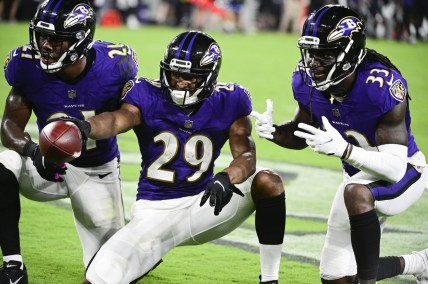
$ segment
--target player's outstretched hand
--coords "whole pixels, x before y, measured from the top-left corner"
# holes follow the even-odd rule
[[[228,173],[224,172],[221,172],[216,174],[210,182],[201,199],[200,206],[203,206],[209,198],[210,199],[209,203],[211,207],[214,207],[214,215],[218,215],[224,207],[228,204],[231,199],[234,192],[239,195],[243,197],[244,195],[238,188],[231,183],[229,177]]]
[[[327,118],[323,116],[322,118],[322,122],[325,128],[325,131],[304,123],[299,123],[297,127],[307,132],[300,131],[298,130],[294,132],[295,136],[305,139],[308,146],[309,146],[316,152],[327,155],[333,155],[342,159],[349,157],[350,152],[345,155],[345,151],[349,150],[348,143],[341,135],[330,123]]]
[[[259,113],[255,111],[252,111],[250,115],[256,118],[256,121],[255,126],[257,135],[260,137],[268,139],[273,139],[273,133],[275,132],[275,128],[273,126],[273,102],[271,99],[267,99],[266,103],[267,107],[266,111],[262,114]]]
[[[24,148],[23,152],[32,159],[33,163],[41,177],[46,180],[56,182],[62,182],[64,179],[60,176],[66,173],[67,168],[65,163],[57,164],[44,158],[40,152],[39,146],[35,142],[29,141]]]
[[[49,123],[55,121],[59,120],[72,122],[73,123],[78,127],[82,135],[81,134],[82,138],[81,145],[82,143],[82,148],[83,150],[86,146],[86,143],[88,139],[90,131],[91,131],[91,126],[89,122],[85,120],[81,120],[73,117],[63,116],[65,117],[55,118],[49,121]]]

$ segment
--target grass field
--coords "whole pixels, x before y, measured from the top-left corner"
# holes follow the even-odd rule
[[[318,268],[319,257],[326,228],[326,220],[334,193],[341,178],[339,160],[319,155],[309,150],[297,151],[283,149],[256,137],[258,151],[258,165],[272,168],[280,173],[286,185],[287,203],[287,224],[280,278],[282,283],[319,283]],[[250,35],[212,33],[221,46],[224,56],[220,82],[237,82],[248,88],[252,95],[255,110],[264,111],[266,98],[273,98],[275,110],[274,120],[278,122],[289,119],[294,112],[295,106],[290,89],[291,73],[300,56],[295,44],[297,37],[290,35],[267,33]],[[33,202],[23,198],[21,223],[22,253],[29,270],[30,283],[80,283],[83,274],[81,249],[74,227],[68,201],[60,201],[46,204]],[[254,219],[250,218],[246,223],[226,237],[203,246],[178,248],[166,256],[162,264],[140,282],[144,283],[256,283],[259,272],[256,235],[253,229]],[[428,44],[409,45],[405,43],[369,40],[368,45],[391,58],[407,79],[412,100],[412,130],[421,149],[428,154],[428,130],[425,117],[428,104],[426,73],[425,68],[428,64]],[[173,28],[145,26],[137,30],[97,28],[96,38],[129,44],[136,50],[140,58],[140,75],[153,78],[159,75],[158,66],[167,43],[182,30]],[[428,222],[426,217],[428,205],[428,194],[424,194],[421,200],[405,213],[389,220],[382,240],[381,255],[401,254],[424,248],[428,245]],[[124,198],[127,215],[135,196],[136,182],[139,170],[138,146],[133,133],[126,133],[118,137],[122,154],[122,173]],[[5,57],[9,50],[28,42],[28,24],[0,25],[0,56]],[[9,87],[5,80],[0,79],[0,108],[4,109],[4,103]],[[224,155],[216,164],[218,168],[226,166],[230,159],[226,148]],[[384,283],[414,283],[410,277],[400,277]],[[28,130],[36,135],[33,123]]]

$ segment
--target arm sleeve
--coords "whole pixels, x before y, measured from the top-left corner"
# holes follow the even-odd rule
[[[405,173],[407,166],[407,146],[395,144],[386,144],[378,146],[379,152],[371,151],[366,150],[360,147],[353,146],[353,150],[346,162],[353,166],[378,178],[393,183],[395,183],[402,179]]]

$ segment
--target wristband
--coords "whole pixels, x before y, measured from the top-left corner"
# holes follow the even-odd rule
[[[350,143],[348,143],[346,148],[342,156],[341,155],[341,160],[345,160],[344,161],[348,160],[348,158],[349,158],[351,154],[353,149],[353,145]]]

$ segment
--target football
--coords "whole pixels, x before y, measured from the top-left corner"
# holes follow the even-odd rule
[[[47,124],[42,130],[39,135],[39,146],[41,154],[48,160],[58,163],[68,162],[80,156],[82,148],[81,143],[81,133],[78,127],[73,122],[59,120]]]

